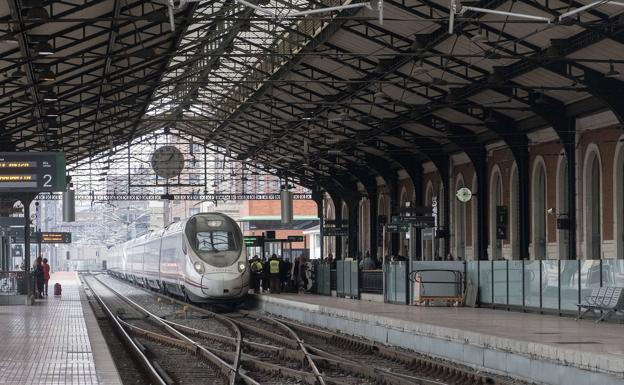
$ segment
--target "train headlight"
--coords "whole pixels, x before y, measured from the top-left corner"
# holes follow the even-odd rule
[[[242,273],[246,270],[246,263],[244,262],[239,262],[238,267],[239,272]]]
[[[200,274],[203,274],[205,270],[204,264],[202,262],[198,261],[197,260],[194,264],[194,267],[196,271]]]

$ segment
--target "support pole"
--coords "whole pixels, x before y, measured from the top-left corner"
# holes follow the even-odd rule
[[[477,200],[478,204],[477,221],[477,259],[488,260],[487,250],[488,240],[488,228],[487,211],[488,207],[487,203],[488,199],[487,165],[485,149],[481,149],[477,158],[473,160],[477,178]]]
[[[568,259],[571,260],[577,259],[576,246],[576,164],[576,139],[575,120],[571,118],[568,124],[570,125],[567,139],[564,145],[567,158],[568,184],[568,216],[569,220],[568,237]]]
[[[530,179],[529,164],[528,143],[525,143],[522,149],[520,149],[516,152],[518,171],[518,204],[517,210],[519,230],[519,259],[529,259],[530,227],[530,214],[529,210],[530,196],[529,181]]]
[[[370,232],[370,236],[369,238],[370,244],[369,248],[371,257],[376,258],[378,249],[378,230],[379,226],[378,215],[378,197],[376,193],[373,195],[369,195],[369,214],[370,222],[369,220]]]

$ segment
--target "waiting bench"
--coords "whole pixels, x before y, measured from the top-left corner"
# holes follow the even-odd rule
[[[589,312],[595,313],[597,311],[604,311],[605,313],[595,321],[597,323],[606,319],[617,312],[624,310],[624,288],[620,287],[600,287],[592,289],[591,295],[584,298],[585,303],[576,305],[581,309],[585,309],[576,320],[580,319]]]

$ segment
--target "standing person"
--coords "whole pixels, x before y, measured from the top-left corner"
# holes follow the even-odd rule
[[[251,276],[254,293],[259,293],[260,289],[260,286],[263,274],[263,263],[256,254],[252,261],[251,266],[251,270],[252,276]]]
[[[43,258],[42,262],[44,263],[42,264],[44,284],[43,289],[44,294],[47,298],[48,294],[48,284],[50,277],[50,266],[48,262],[47,258]]]
[[[42,263],[42,258],[38,257],[35,261],[33,273],[35,280],[35,298],[43,298],[44,275]]]
[[[269,269],[270,291],[271,294],[278,294],[280,291],[280,261],[274,253],[268,261]]]

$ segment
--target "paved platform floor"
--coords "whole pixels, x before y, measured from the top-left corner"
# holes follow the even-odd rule
[[[592,319],[577,321],[571,318],[480,308],[426,307],[387,304],[374,302],[313,295],[282,294],[260,296],[260,305],[266,311],[302,321],[306,323],[336,329],[388,343],[409,348],[510,374],[538,370],[537,365],[544,362],[552,363],[555,367],[572,367],[591,372],[604,373],[615,376],[615,380],[608,383],[624,384],[624,323],[605,323],[595,324]],[[560,383],[559,378],[548,379],[550,369],[544,367],[545,383]],[[515,363],[510,358],[523,358]]]
[[[120,385],[121,383],[112,359],[93,313],[80,289],[79,282],[75,273],[62,272],[53,274],[50,280],[49,298],[36,300],[34,306],[0,306],[0,385],[58,385],[63,384],[100,385]],[[63,286],[62,296],[53,297],[53,285],[58,281]]]

